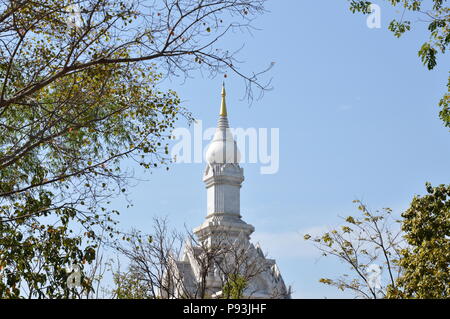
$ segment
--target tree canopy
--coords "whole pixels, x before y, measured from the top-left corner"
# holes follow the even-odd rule
[[[389,30],[398,38],[413,28],[411,21],[413,17],[419,16],[420,20],[428,22],[429,39],[425,40],[418,51],[418,55],[424,65],[430,70],[434,69],[438,63],[438,58],[439,54],[445,54],[450,43],[450,8],[446,6],[447,0],[434,0],[430,1],[416,0],[385,0],[394,7],[401,7],[402,9],[399,19],[393,19],[389,24]],[[447,89],[439,103],[440,110],[439,115],[446,127],[450,127],[450,72],[446,87]],[[349,0],[350,4],[350,9],[353,13],[358,12],[369,14],[371,11],[370,7],[372,3],[365,0]]]
[[[175,122],[182,116],[190,122],[191,116],[174,90],[160,90],[160,79],[172,76],[183,76],[188,80],[192,71],[203,70],[212,75],[234,72],[245,81],[250,99],[254,85],[262,90],[268,88],[258,80],[259,73],[246,74],[241,72],[234,52],[220,47],[221,39],[230,30],[251,28],[251,21],[264,11],[264,0],[166,0],[162,1],[64,0],[0,0],[0,267],[4,275],[0,284],[0,297],[50,297],[69,296],[65,282],[68,274],[64,269],[67,265],[89,263],[94,259],[97,241],[116,238],[114,215],[119,212],[107,206],[111,197],[126,192],[132,173],[121,165],[124,159],[132,159],[147,170],[169,163],[167,143]]]
[[[365,205],[358,201],[358,208],[362,213],[362,217],[356,217],[350,216],[345,219],[345,224],[316,237],[306,234],[304,239],[313,241],[324,256],[333,256],[350,267],[351,272],[335,279],[325,278],[319,279],[322,283],[336,287],[341,290],[347,289],[353,291],[358,297],[369,298],[450,298],[450,185],[441,185],[434,187],[427,183],[426,188],[427,194],[423,196],[415,196],[407,210],[402,213],[400,222],[401,230],[395,230],[396,221],[392,219],[392,209],[385,208],[380,212],[371,213]],[[379,270],[371,266],[380,266]]]
[[[388,288],[388,298],[450,298],[450,185],[442,185],[433,187],[427,183],[427,195],[414,197],[409,208],[402,215],[403,219],[402,228],[408,246],[401,250],[401,256],[397,264],[403,269],[402,275],[398,278],[396,286]]]

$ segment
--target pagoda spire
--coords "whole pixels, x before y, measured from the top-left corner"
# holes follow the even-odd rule
[[[226,94],[225,85],[223,82],[222,87],[221,97],[222,96],[220,111],[219,115],[222,117],[226,117],[227,116],[226,99]]]

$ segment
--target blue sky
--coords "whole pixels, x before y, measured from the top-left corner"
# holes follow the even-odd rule
[[[426,24],[413,18],[416,30],[397,40],[387,29],[388,23],[397,13],[380,0],[382,29],[368,29],[365,16],[350,13],[347,1],[326,0],[322,1],[271,1],[267,3],[268,12],[254,22],[259,29],[251,36],[237,33],[223,40],[223,47],[237,48],[246,43],[239,55],[244,71],[260,70],[272,62],[276,63],[269,75],[272,79],[273,90],[251,105],[242,99],[245,89],[243,81],[230,74],[226,80],[229,120],[232,127],[280,128],[280,166],[277,174],[260,175],[260,164],[243,164],[246,179],[241,191],[241,213],[245,221],[256,226],[253,242],[259,241],[270,257],[276,258],[286,283],[293,286],[295,298],[338,298],[351,296],[318,283],[319,278],[337,276],[345,267],[331,259],[319,258],[315,249],[301,239],[303,233],[323,230],[340,222],[338,215],[345,216],[356,212],[352,199],[361,199],[374,209],[390,206],[398,213],[406,209],[414,194],[423,194],[425,181],[435,184],[450,182],[450,141],[448,128],[444,128],[438,116],[437,102],[444,93],[450,64],[448,56],[439,58],[437,70],[428,71],[420,62],[416,52],[427,37]],[[169,171],[155,169],[150,175],[136,168],[136,174],[147,181],[139,182],[127,195],[135,206],[126,209],[127,202],[122,198],[113,202],[121,211],[121,227],[125,229],[132,227],[151,232],[152,216],[167,216],[175,227],[195,227],[201,223],[206,213],[206,194],[202,179],[204,164],[172,164]],[[176,90],[195,118],[203,120],[203,127],[215,126],[219,108],[222,77],[211,79],[196,74],[185,83],[178,79],[167,80],[161,85]],[[186,127],[187,123],[181,121],[178,126]]]

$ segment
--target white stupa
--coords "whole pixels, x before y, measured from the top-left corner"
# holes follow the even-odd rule
[[[207,164],[203,176],[207,191],[207,214],[203,224],[193,230],[198,240],[197,244],[188,241],[184,247],[184,251],[180,259],[174,261],[175,272],[170,276],[176,278],[181,282],[172,286],[170,295],[176,298],[198,296],[197,291],[203,278],[208,297],[215,298],[223,296],[223,288],[230,273],[242,272],[242,276],[248,280],[242,298],[290,298],[290,290],[286,286],[274,259],[267,259],[258,245],[253,245],[250,241],[250,236],[254,231],[254,227],[242,220],[240,212],[240,193],[241,185],[244,180],[243,169],[239,165],[240,153],[229,128],[227,113],[225,87],[222,87],[222,99],[217,129],[206,153]],[[204,273],[204,262],[199,256],[209,249],[216,251],[218,247],[224,247],[224,252],[230,247],[234,248],[213,261],[207,270],[206,283]]]

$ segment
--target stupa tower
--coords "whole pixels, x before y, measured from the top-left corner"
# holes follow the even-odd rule
[[[240,191],[242,183],[244,180],[243,168],[239,166],[240,154],[237,145],[229,128],[228,116],[226,104],[226,93],[224,85],[222,88],[222,97],[218,123],[213,139],[206,152],[206,160],[207,162],[203,177],[204,182],[207,190],[207,214],[204,223],[193,231],[201,241],[206,241],[213,243],[214,239],[221,238],[221,240],[225,237],[233,240],[240,236],[244,236],[247,240],[254,230],[253,226],[246,223],[241,219],[240,210]]]

